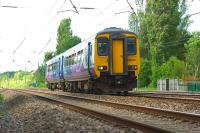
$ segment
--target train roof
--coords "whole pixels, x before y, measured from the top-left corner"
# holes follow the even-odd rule
[[[121,28],[113,27],[109,27],[111,28],[107,28],[97,33],[97,35],[101,34],[110,33],[115,33],[119,32],[126,33],[136,34],[136,33],[126,30],[125,30]]]

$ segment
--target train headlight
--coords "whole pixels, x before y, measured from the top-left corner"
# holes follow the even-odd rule
[[[107,66],[98,66],[98,70],[107,70]]]
[[[129,65],[128,68],[128,70],[137,70],[138,69],[137,65]]]

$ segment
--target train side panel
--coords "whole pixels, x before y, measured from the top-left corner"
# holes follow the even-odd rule
[[[62,80],[61,62],[60,57],[56,57],[54,58],[48,62],[47,63],[46,69],[47,67],[46,74],[46,79],[48,83],[55,83],[60,81],[61,80]]]
[[[86,41],[86,43],[79,45],[78,45],[72,49],[70,49],[74,52],[72,53],[65,52],[68,53],[64,55],[63,66],[63,75],[65,80],[68,81],[75,81],[84,80],[88,80],[88,74],[89,76],[88,67],[88,44]],[[94,57],[93,52],[94,54],[94,50],[93,46],[95,44],[91,42],[90,57],[90,71],[93,77],[94,75],[95,77],[94,72]]]

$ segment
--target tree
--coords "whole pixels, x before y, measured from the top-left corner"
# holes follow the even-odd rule
[[[160,68],[161,76],[161,78],[182,78],[183,74],[184,76],[185,70],[185,63],[177,58],[177,57],[172,56],[165,64],[164,62]]]
[[[192,75],[196,78],[200,78],[200,32],[195,32],[197,33],[193,33],[192,37],[189,40],[185,45],[186,51],[187,51],[186,54],[186,58],[188,70],[190,75]]]
[[[129,16],[128,24],[129,28],[129,30],[136,33],[137,35],[139,31],[139,26],[138,17],[135,13],[131,13]]]
[[[184,59],[184,51],[185,53],[184,43],[189,39],[188,37],[187,28],[189,24],[189,16],[185,15],[187,8],[186,4],[186,0],[148,0],[147,3],[146,7],[144,12],[139,13],[138,17],[140,26],[139,34],[141,42],[141,56],[145,59],[147,59],[151,61],[151,75],[152,85],[155,86],[158,79],[162,76],[159,70],[160,70],[160,66],[168,60],[171,56],[175,56],[179,58],[180,59]],[[132,19],[136,19],[133,16]],[[130,19],[129,22],[131,22]]]
[[[52,51],[47,51],[49,52],[45,52],[44,58],[44,62],[46,62],[54,57],[54,52]]]
[[[139,87],[144,87],[148,86],[151,82],[151,62],[146,59],[141,59],[141,70],[138,78],[139,82]]]
[[[64,52],[65,51],[70,48],[81,42],[81,39],[79,37],[75,36],[72,35],[71,26],[70,28],[71,24],[71,19],[63,19],[60,24],[57,32],[57,43],[56,50],[55,54],[57,55]]]
[[[186,10],[186,4],[185,0],[158,0],[160,1],[154,0],[148,0],[146,9],[144,13],[140,15],[140,24],[141,30],[140,34],[142,46],[143,48],[148,50],[146,57],[151,59],[154,65],[160,66],[161,64],[165,62],[172,56],[177,55],[177,51],[181,48],[184,48],[184,40],[181,40],[183,35],[184,35],[189,23],[188,18],[183,16],[185,14]]]
[[[81,42],[81,39],[79,37],[75,36],[73,36],[70,26],[71,24],[71,19],[63,19],[61,22],[57,31],[57,44],[55,52],[54,51],[50,51],[46,52],[45,51],[44,60],[43,64],[40,65],[37,70],[34,74],[35,80],[31,85],[35,87],[45,87],[45,70],[46,66],[45,63],[49,60],[53,58],[55,56],[61,53],[62,53],[68,49]]]

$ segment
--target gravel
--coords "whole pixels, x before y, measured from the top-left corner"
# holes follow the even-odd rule
[[[68,95],[77,96],[102,100],[113,102],[122,103],[124,104],[135,105],[143,106],[157,108],[168,110],[185,112],[192,113],[200,114],[200,103],[198,102],[192,102],[186,101],[184,102],[172,100],[167,99],[149,98],[145,97],[129,96],[121,96],[103,95],[83,94],[81,93],[72,93],[60,91],[53,91],[44,90],[52,93]]]
[[[147,124],[153,125],[157,127],[162,127],[160,128],[166,129],[173,132],[182,133],[199,133],[200,129],[200,122],[184,120],[185,119],[176,119],[171,117],[157,116],[143,113],[135,111],[131,111],[123,109],[117,109],[115,108],[102,105],[90,103],[88,102],[78,100],[66,99],[56,97],[57,99],[61,99],[61,100],[71,104],[73,104],[86,108],[90,109],[94,109],[98,111],[107,113],[115,115],[128,119],[136,121]],[[55,98],[54,96],[48,96],[51,97]]]
[[[131,133],[138,132],[142,132],[137,130],[124,127],[120,127],[109,123],[104,121],[98,120],[70,110],[62,107],[63,106],[58,106],[38,99],[33,97],[15,93],[11,91],[5,91],[4,94],[6,100],[0,108],[4,112],[0,116],[0,133],[36,133],[40,132],[45,133],[54,133],[54,132],[58,133],[62,132],[73,133],[90,133],[94,132],[101,133],[118,133],[131,132]]]

